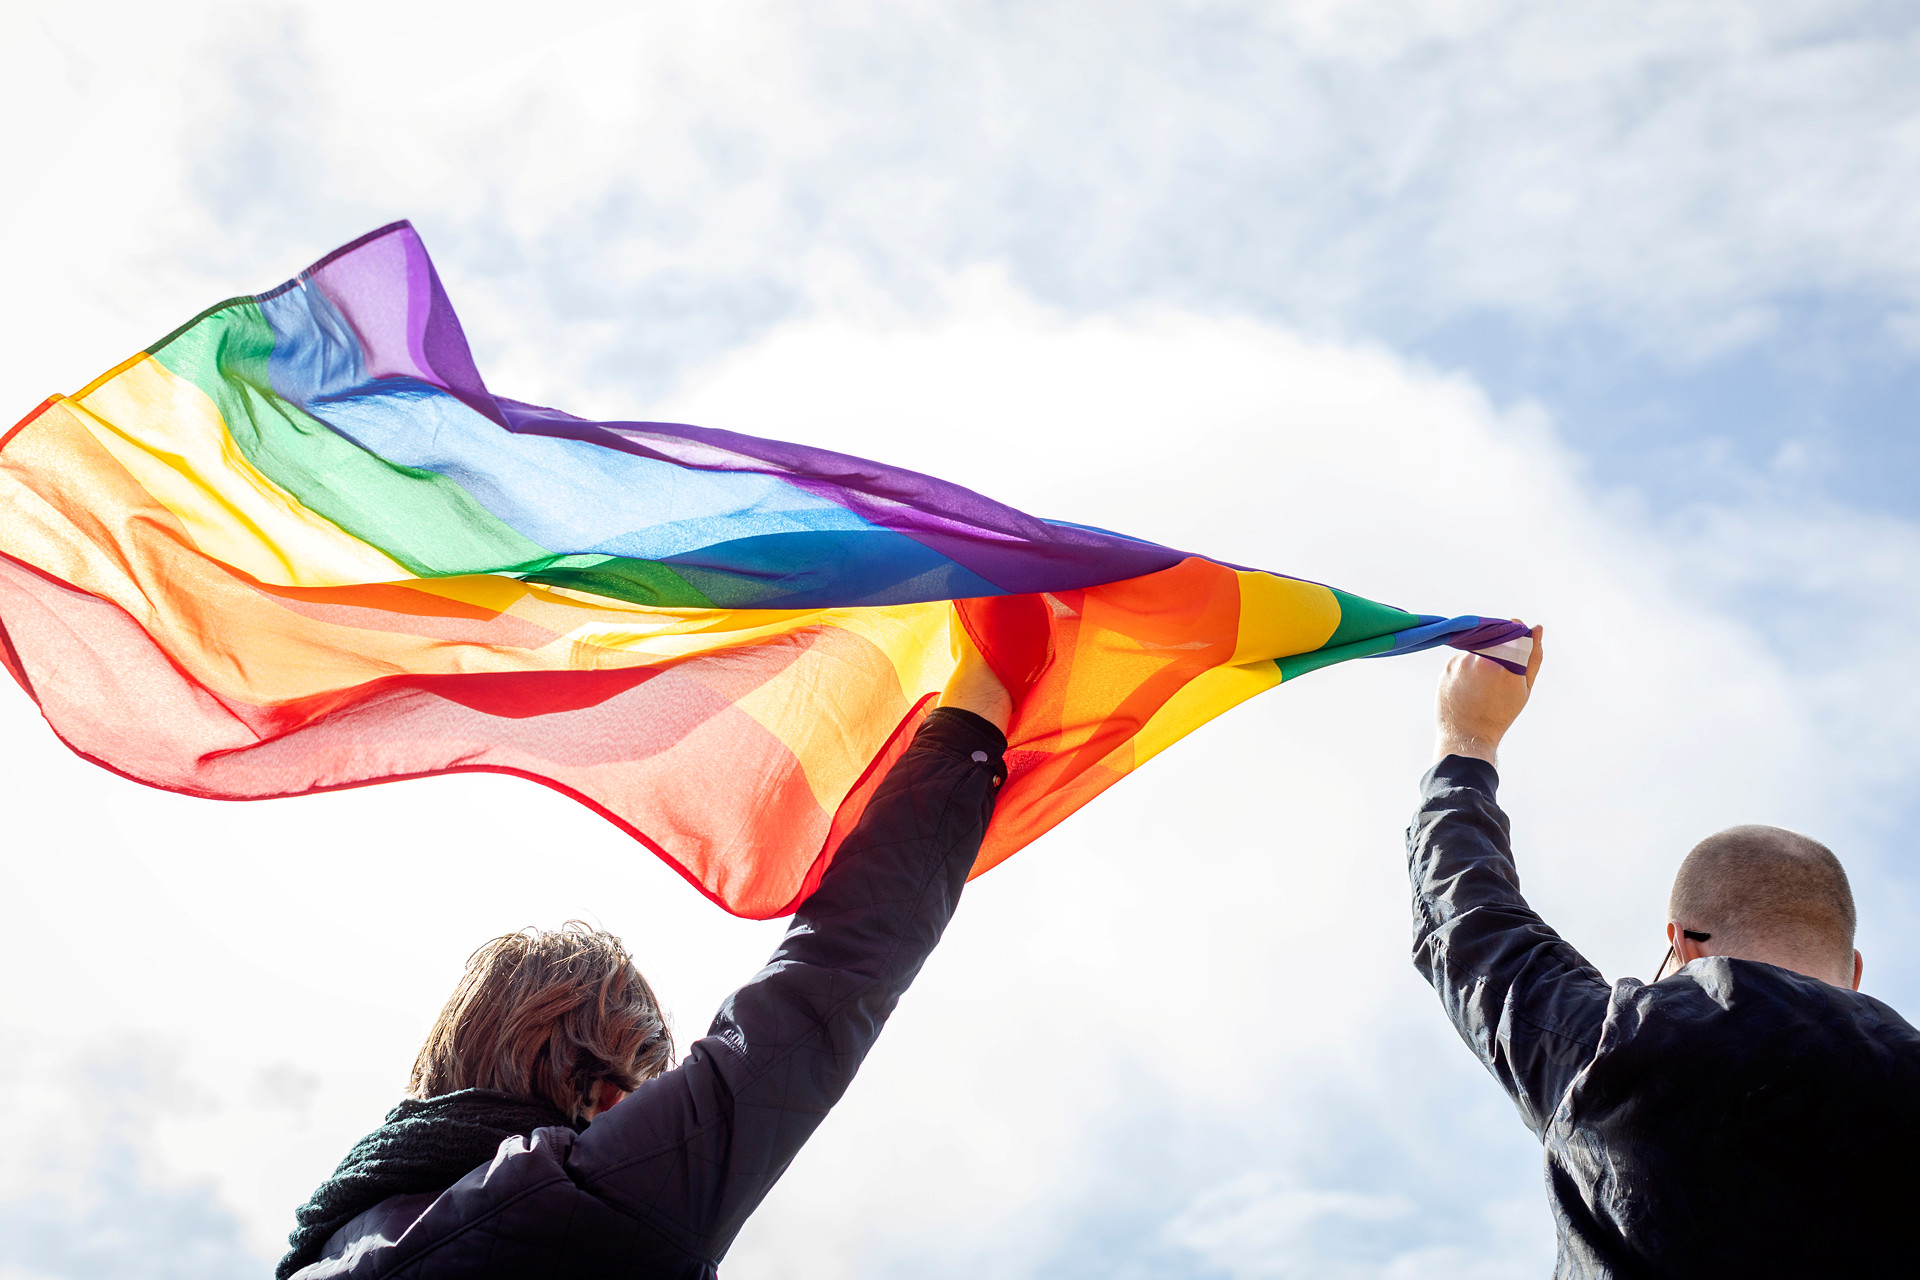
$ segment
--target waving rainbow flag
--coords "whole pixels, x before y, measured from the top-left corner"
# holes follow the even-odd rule
[[[53,396],[0,441],[0,655],[61,738],[86,758],[143,783],[202,797],[259,799],[465,769],[514,773],[562,790],[623,826],[729,911],[758,918],[789,912],[807,892],[952,670],[951,627],[962,624],[1023,698],[1010,732],[1009,773],[976,875],[1016,851],[1177,739],[1249,696],[1329,663],[1447,643],[1514,659],[1522,629],[1506,621],[1414,615],[1301,580],[1243,569],[1100,530],[1030,517],[941,480],[830,452],[685,425],[584,420],[488,393],[422,242],[404,221],[370,233],[273,291],[221,303],[71,397]]]

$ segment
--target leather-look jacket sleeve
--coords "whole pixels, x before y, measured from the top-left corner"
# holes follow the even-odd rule
[[[1534,913],[1522,896],[1510,846],[1508,819],[1495,802],[1497,775],[1492,764],[1450,754],[1422,780],[1422,804],[1408,832],[1409,870],[1413,888],[1415,965],[1435,989],[1458,1032],[1510,1094],[1529,1128],[1541,1134],[1576,1075],[1595,1055],[1611,991],[1600,973]]]
[[[1004,737],[990,723],[965,711],[935,710],[884,780],[813,893],[802,905],[766,967],[725,1001],[704,1038],[695,1043],[679,1066],[642,1086],[581,1133],[566,1163],[577,1186],[642,1223],[671,1247],[713,1265],[848,1086],[891,1012],[939,939],[953,911],[987,828],[1003,769]]]

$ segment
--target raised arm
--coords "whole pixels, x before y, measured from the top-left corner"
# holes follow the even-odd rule
[[[1508,820],[1495,801],[1497,748],[1526,703],[1542,657],[1541,630],[1535,627],[1533,652],[1525,678],[1509,673],[1494,662],[1466,653],[1453,658],[1441,680],[1437,708],[1437,762],[1422,782],[1422,804],[1407,834],[1414,913],[1413,962],[1435,989],[1454,1027],[1512,1096],[1524,1120],[1537,1135],[1544,1128],[1575,1075],[1595,1053],[1610,990],[1602,975],[1533,912],[1522,895],[1511,850]]]
[[[985,833],[1003,772],[1004,728],[1011,706],[1004,689],[969,646],[944,696],[883,782],[763,970],[730,997],[679,1067],[643,1084],[580,1135],[567,1165],[577,1186],[637,1221],[662,1244],[711,1265],[718,1262],[744,1223],[845,1090],[896,1004],[943,933]],[[651,1258],[650,1246],[640,1245],[631,1258]]]

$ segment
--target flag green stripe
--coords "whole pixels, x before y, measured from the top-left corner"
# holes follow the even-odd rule
[[[1385,652],[1393,647],[1393,637],[1388,635],[1355,641],[1337,646],[1324,646],[1317,650],[1276,660],[1283,682],[1347,660],[1366,657]]]
[[[204,316],[152,350],[152,356],[175,375],[200,388],[216,405],[234,442],[252,465],[306,507],[423,578],[478,573],[512,573],[620,600],[658,607],[712,607],[714,602],[666,564],[616,557],[557,553],[530,540],[493,515],[454,480],[430,471],[394,464],[362,448],[272,391],[268,374],[275,335],[255,302],[237,301]]]
[[[1333,588],[1329,588],[1341,608],[1341,619],[1337,628],[1322,647],[1322,651],[1346,646],[1356,642],[1390,635],[1421,624],[1423,617]],[[1380,651],[1371,648],[1368,653]]]

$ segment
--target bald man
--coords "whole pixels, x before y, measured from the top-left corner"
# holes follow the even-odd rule
[[[1920,1203],[1920,1034],[1890,1007],[1857,991],[1863,965],[1854,945],[1855,908],[1844,870],[1829,849],[1802,835],[1765,825],[1737,827],[1702,840],[1679,867],[1666,923],[1669,957],[1650,984],[1629,977],[1610,984],[1530,909],[1520,891],[1506,817],[1496,803],[1496,748],[1525,705],[1541,661],[1539,629],[1524,678],[1473,654],[1454,657],[1439,684],[1437,756],[1407,838],[1415,915],[1414,959],[1461,1035],[1515,1101],[1523,1120],[1543,1143],[1561,1277],[1716,1277],[1920,1275],[1920,1243],[1909,1217]]]

